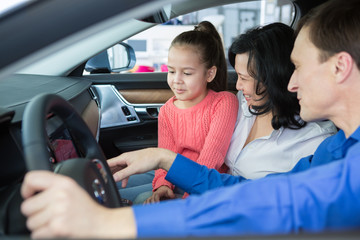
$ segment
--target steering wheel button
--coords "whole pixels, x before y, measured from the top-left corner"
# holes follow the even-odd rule
[[[92,184],[93,191],[95,196],[99,203],[104,204],[106,201],[105,189],[104,188],[98,179],[95,179]]]

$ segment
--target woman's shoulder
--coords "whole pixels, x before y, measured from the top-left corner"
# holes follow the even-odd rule
[[[310,122],[309,121],[305,127],[308,131],[312,131],[322,133],[328,133],[332,135],[333,134],[337,133],[337,129],[335,125],[334,125],[332,121],[326,120],[324,121]]]
[[[322,136],[325,138],[329,136],[333,135],[337,133],[337,129],[334,124],[330,121],[319,121],[317,122],[309,122],[303,127],[299,129],[284,129],[284,132],[291,132],[292,137],[295,138],[308,139],[320,136]]]

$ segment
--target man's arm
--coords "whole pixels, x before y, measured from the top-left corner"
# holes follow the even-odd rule
[[[240,176],[234,176],[227,174],[221,174],[213,169],[209,169],[205,166],[199,164],[181,155],[166,149],[156,148],[149,148],[131,152],[127,152],[107,161],[113,173],[115,181],[121,181],[132,175],[146,172],[151,170],[162,169],[168,171],[165,179],[187,192],[191,194],[200,194],[212,189],[224,186],[228,186],[247,180],[247,179]],[[305,170],[310,167],[312,155],[301,160],[291,173]],[[268,175],[280,175],[280,173]],[[123,187],[127,186],[124,183]]]
[[[145,173],[151,170],[162,169],[168,171],[170,168],[177,154],[167,149],[157,148],[145,148],[147,149],[136,150],[138,151],[127,152],[108,160],[107,161],[116,182],[123,181],[122,187],[126,187],[128,177],[135,174]],[[123,183],[125,179],[125,184]]]
[[[151,170],[162,169],[168,171],[165,179],[189,193],[197,194],[222,186],[232,185],[246,179],[239,176],[234,176],[227,174],[221,174],[215,170],[203,166],[181,155],[166,149],[156,148],[149,148],[136,151],[124,153],[107,161],[113,173],[115,181],[121,181],[132,175],[146,172]],[[126,185],[122,184],[124,188]]]
[[[229,174],[222,174],[214,169],[210,169],[203,165],[201,165],[179,154],[178,154],[172,164],[167,174],[165,179],[172,183],[186,192],[193,194],[201,194],[209,190],[224,186],[233,185],[242,181],[247,180],[240,176],[233,176]]]
[[[138,237],[153,237],[216,236],[255,234],[282,234],[304,232],[316,232],[328,230],[354,229],[360,226],[360,182],[358,176],[360,169],[360,149],[357,154],[347,154],[348,161],[339,161],[314,168],[296,174],[275,176],[246,182],[208,192],[200,196],[191,196],[184,200],[176,200],[148,206],[135,206],[134,211],[138,233]],[[154,219],[155,215],[162,217]]]

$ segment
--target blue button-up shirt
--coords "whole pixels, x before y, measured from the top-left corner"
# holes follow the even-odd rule
[[[171,237],[229,235],[258,234],[281,234],[305,232],[316,232],[328,230],[342,230],[360,228],[360,153],[360,126],[347,140],[342,130],[335,135],[328,138],[319,146],[314,155],[301,159],[290,173],[281,174],[256,180],[248,181],[241,177],[221,174],[214,170],[198,164],[180,155],[177,156],[167,175],[168,180],[193,195],[185,200],[177,200],[142,206],[135,206],[134,210],[139,237],[156,237],[167,236]]]

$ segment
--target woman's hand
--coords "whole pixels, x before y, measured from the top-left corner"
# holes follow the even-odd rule
[[[169,170],[177,154],[167,149],[157,148],[148,148],[140,150],[129,152],[124,153],[114,158],[108,160],[107,162],[113,174],[113,176],[116,182],[122,181],[122,188],[126,187],[129,176],[136,174],[144,173],[151,170],[155,170],[161,168],[167,171]]]
[[[154,192],[153,192],[152,196],[147,199],[144,203],[145,204],[151,203],[155,203],[160,201],[170,199],[174,199],[175,197],[175,195],[172,189],[171,189],[167,186],[161,186]]]

